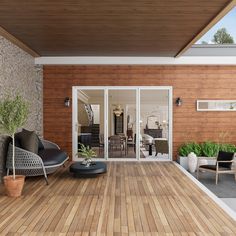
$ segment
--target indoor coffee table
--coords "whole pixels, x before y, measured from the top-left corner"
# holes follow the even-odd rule
[[[92,165],[88,166],[88,167],[82,164],[82,162],[78,162],[71,164],[70,168],[70,172],[74,174],[75,176],[82,177],[94,177],[100,174],[106,173],[107,171],[107,167],[106,163],[102,162],[92,162]]]

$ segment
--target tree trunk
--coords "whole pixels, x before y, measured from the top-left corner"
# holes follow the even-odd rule
[[[14,133],[12,134],[13,146],[13,150],[12,163],[13,177],[14,181],[15,179],[15,144]]]

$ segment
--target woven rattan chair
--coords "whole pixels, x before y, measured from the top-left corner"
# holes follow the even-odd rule
[[[60,166],[64,165],[64,164],[69,158],[63,151],[59,151],[60,149],[58,145],[49,141],[45,140],[41,140],[43,144],[44,148],[44,153],[49,151],[49,155],[57,150],[59,155],[62,154],[58,159],[58,161],[54,162],[50,159],[49,161],[36,154],[15,146],[15,166],[16,174],[21,174],[27,176],[38,176],[43,175],[45,178],[46,183],[48,184],[48,180],[47,175],[52,173],[56,171]],[[12,159],[13,145],[10,143],[8,148],[7,161],[6,160],[7,176],[12,170]]]

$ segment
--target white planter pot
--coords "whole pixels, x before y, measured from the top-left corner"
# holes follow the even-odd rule
[[[191,173],[194,173],[196,171],[197,167],[198,160],[196,154],[192,152],[188,155],[188,168]]]
[[[208,160],[206,159],[199,159],[199,166],[204,165],[208,165]]]
[[[198,166],[207,165],[209,164],[207,159],[199,159],[198,162]],[[200,170],[200,172],[206,172],[204,170]]]
[[[215,165],[216,163],[216,158],[214,157],[199,157],[199,161],[198,159],[199,163],[199,166],[204,165]],[[206,172],[204,170],[200,170],[202,172]]]
[[[234,158],[234,162],[232,164],[231,169],[235,171],[236,173],[236,155]]]
[[[200,157],[199,160],[199,165],[215,165],[216,163],[216,158],[214,157]]]
[[[208,165],[215,165],[216,163],[216,159],[209,159],[208,161],[207,159]]]
[[[184,169],[188,170],[188,158],[183,156],[178,156],[177,161]]]

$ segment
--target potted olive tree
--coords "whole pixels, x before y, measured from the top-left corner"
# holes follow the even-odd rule
[[[17,175],[15,173],[15,134],[18,128],[22,127],[26,121],[27,120],[28,112],[28,104],[21,96],[17,95],[16,97],[12,98],[8,96],[0,102],[0,128],[1,134],[5,134],[11,136],[12,140],[13,147],[12,164],[13,162],[12,171],[13,171],[12,175],[6,176],[4,178],[4,183],[8,196],[15,197],[21,196],[21,194],[24,184],[25,176]]]

